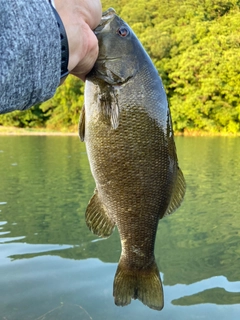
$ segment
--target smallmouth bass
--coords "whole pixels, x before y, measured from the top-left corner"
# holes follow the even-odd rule
[[[170,113],[166,96],[161,79],[150,58],[129,26],[111,8],[103,13],[100,25],[94,30],[99,42],[99,56],[92,70],[87,77],[85,88],[85,105],[81,114],[79,126],[79,133],[81,140],[85,142],[92,173],[96,183],[96,188],[86,210],[86,222],[91,231],[101,237],[109,237],[116,225],[120,235],[122,250],[114,281],[113,293],[116,305],[124,306],[130,303],[132,298],[138,299],[152,309],[161,310],[163,306],[163,290],[158,268],[155,261],[154,252],[155,239],[159,220],[177,209],[182,202],[185,192],[185,181],[178,164]]]

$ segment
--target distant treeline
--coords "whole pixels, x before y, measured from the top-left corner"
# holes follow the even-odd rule
[[[168,97],[175,131],[182,132],[196,131],[240,133],[240,4],[240,0],[147,0],[102,0],[104,10],[111,6],[115,8],[116,12],[131,26],[141,41],[154,62],[163,80]],[[0,124],[22,127],[46,127],[60,130],[68,128],[76,128],[81,108],[83,104],[83,96],[84,86],[81,81],[73,77],[69,77],[63,86],[58,89],[54,98],[25,112],[15,112],[0,116]]]

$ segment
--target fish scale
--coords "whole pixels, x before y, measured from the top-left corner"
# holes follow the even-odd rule
[[[95,31],[99,44],[99,56],[92,71],[87,77],[85,88],[85,103],[80,120],[79,129],[81,140],[85,142],[91,169],[96,185],[94,194],[90,201],[86,211],[86,222],[91,231],[102,237],[108,237],[116,225],[120,235],[122,251],[114,281],[113,293],[116,305],[124,306],[130,303],[132,298],[138,299],[151,308],[158,310],[163,309],[163,290],[158,268],[155,261],[154,252],[155,241],[159,219],[172,212],[181,204],[185,191],[185,182],[181,171],[178,166],[170,113],[165,92],[161,80],[151,60],[130,27],[110,9],[103,14],[102,21]]]

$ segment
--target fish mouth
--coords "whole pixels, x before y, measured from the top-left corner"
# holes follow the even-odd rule
[[[102,13],[102,17],[100,23],[94,30],[95,35],[96,35],[101,32],[108,23],[115,17],[116,13],[114,9],[113,8],[109,8],[109,9]]]
[[[100,57],[96,60],[100,62],[111,61],[122,59],[122,57],[118,56],[120,57]]]

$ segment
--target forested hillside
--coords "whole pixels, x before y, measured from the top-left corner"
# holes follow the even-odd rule
[[[215,133],[221,132],[240,133],[240,66],[239,62],[240,52],[240,0],[160,0],[111,0],[102,0],[103,8],[113,7],[117,12],[133,29],[141,41],[154,62],[164,82],[172,114],[174,129],[180,132],[203,131]],[[74,128],[78,121],[78,115],[83,103],[83,84],[74,77],[69,77],[63,86],[59,88],[54,98],[25,112],[15,112],[0,117],[0,124],[6,125],[40,127],[46,126],[55,129]]]

